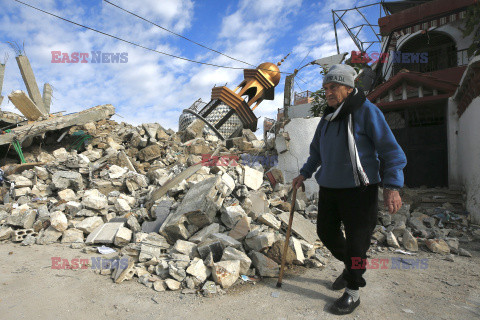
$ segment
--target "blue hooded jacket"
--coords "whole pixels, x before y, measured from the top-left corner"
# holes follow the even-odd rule
[[[367,99],[362,106],[353,111],[353,118],[354,136],[361,164],[368,177],[370,184],[379,183],[380,179],[379,169],[380,165],[379,157],[383,159],[385,164],[383,185],[398,188],[403,187],[404,183],[403,169],[407,162],[405,154],[397,142],[380,109]],[[300,172],[306,179],[310,178],[320,165],[320,170],[314,175],[320,186],[331,188],[351,188],[356,187],[353,173],[353,169],[348,148],[346,126],[345,121],[327,121],[323,116],[318,125],[310,147],[310,155]],[[326,129],[328,122],[328,131]]]

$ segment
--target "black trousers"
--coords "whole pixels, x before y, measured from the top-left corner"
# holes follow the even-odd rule
[[[367,283],[363,277],[366,268],[358,268],[359,262],[366,258],[366,253],[370,245],[371,237],[376,224],[378,207],[378,183],[364,187],[337,189],[320,187],[317,224],[317,232],[324,245],[329,249],[333,256],[345,264],[344,277],[347,281],[347,287],[356,290],[360,287],[364,287]],[[342,221],[345,229],[345,238],[340,228]],[[355,261],[353,270],[352,268],[352,261]]]

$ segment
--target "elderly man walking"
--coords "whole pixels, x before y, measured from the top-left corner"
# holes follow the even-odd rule
[[[318,208],[317,231],[319,237],[335,258],[345,263],[345,269],[332,285],[332,289],[339,290],[346,288],[344,294],[331,306],[331,311],[336,314],[349,314],[360,304],[359,289],[367,284],[363,276],[365,269],[357,261],[364,261],[370,242],[372,233],[376,224],[378,207],[378,187],[380,182],[379,167],[379,158],[383,158],[385,166],[383,174],[384,202],[390,213],[394,214],[402,205],[399,190],[404,184],[403,169],[406,165],[406,157],[391,131],[381,111],[365,97],[362,91],[354,88],[355,70],[346,64],[333,65],[325,76],[323,81],[328,107],[319,123],[310,146],[310,156],[300,171],[300,175],[293,180],[293,187],[297,188],[320,167],[315,177],[320,187]],[[343,221],[345,237],[340,229]]]

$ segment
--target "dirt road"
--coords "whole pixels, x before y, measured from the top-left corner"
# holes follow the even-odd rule
[[[58,256],[69,259],[78,258],[88,258],[92,256],[60,244],[25,247],[10,243],[0,244],[0,319],[7,319],[166,319],[387,319],[472,319],[480,317],[480,241],[463,246],[473,254],[473,258],[455,257],[455,262],[446,261],[439,255],[422,252],[413,257],[390,252],[373,254],[370,258],[389,259],[388,269],[368,269],[366,276],[368,287],[361,289],[361,306],[351,315],[341,317],[328,314],[327,307],[342,293],[331,291],[328,287],[342,269],[342,265],[332,259],[324,270],[298,268],[289,271],[281,289],[276,289],[276,279],[268,279],[256,284],[241,284],[229,290],[226,295],[204,298],[192,294],[184,295],[179,292],[156,292],[133,280],[116,285],[109,277],[96,274],[91,270],[51,270],[51,256]],[[428,267],[423,269],[392,269],[392,260],[396,257],[415,259],[426,259]]]

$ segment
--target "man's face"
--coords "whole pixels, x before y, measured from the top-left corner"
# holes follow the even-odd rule
[[[337,108],[336,107],[340,105],[353,90],[353,88],[333,82],[324,85],[323,88],[325,89],[325,93],[328,106]]]

